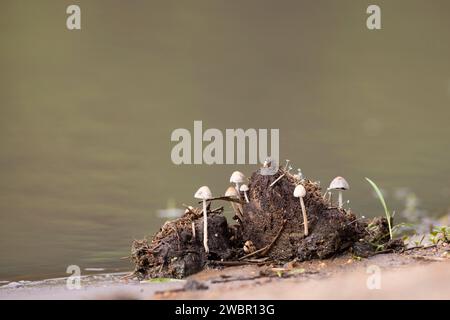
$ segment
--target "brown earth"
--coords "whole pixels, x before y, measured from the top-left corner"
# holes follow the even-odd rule
[[[86,276],[81,280],[82,290],[67,290],[65,278],[33,282],[16,287],[10,284],[0,287],[0,299],[213,299],[267,299],[271,300],[280,299],[450,299],[450,246],[443,244],[437,247],[421,248],[407,250],[402,253],[389,253],[377,254],[367,258],[358,259],[349,253],[325,260],[315,260],[261,266],[253,265],[213,268],[208,268],[183,280],[167,282],[153,282],[141,283],[134,279],[123,280],[123,274],[109,274]],[[380,287],[371,289],[367,285],[377,268],[379,272]]]
[[[450,299],[450,255],[448,246],[409,250],[402,253],[393,253],[379,254],[366,259],[354,259],[349,253],[336,258],[322,261],[314,260],[280,266],[259,266],[253,265],[226,268],[222,270],[210,269],[189,277],[184,287],[172,290],[159,291],[147,298],[156,299],[264,299],[274,300],[279,299]],[[373,285],[372,278],[378,269],[380,278],[379,287]]]

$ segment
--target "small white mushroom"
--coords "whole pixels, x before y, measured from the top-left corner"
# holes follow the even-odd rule
[[[225,193],[225,196],[228,197],[232,198],[239,199],[239,195],[235,188],[236,187],[231,186],[229,187],[228,187]],[[237,204],[237,205],[233,202],[231,202],[231,205],[236,216],[238,216],[242,221],[242,209],[240,204]]]
[[[306,190],[303,185],[298,185],[294,190],[294,194],[293,192],[294,197],[298,197],[300,200],[301,207],[303,216],[304,226],[304,232],[305,236],[308,236],[309,232],[308,227],[308,222],[306,210],[303,199],[306,195]]]
[[[331,182],[328,189],[331,190],[337,190],[339,191],[338,206],[338,207],[342,209],[343,205],[342,192],[344,190],[349,190],[349,185],[348,183],[343,177],[339,176],[335,178],[331,181]]]
[[[259,173],[264,176],[270,176],[275,175],[278,171],[279,167],[277,166],[276,161],[269,157],[265,159],[261,168],[259,169]]]
[[[243,249],[246,254],[248,254],[256,251],[256,248],[251,240],[247,240],[244,245]]]
[[[241,183],[242,185],[245,181],[245,177],[243,173],[238,171],[234,171],[231,176],[230,179],[230,183],[234,183],[238,194],[239,200],[240,198],[239,190]]]
[[[210,189],[206,186],[201,186],[193,196],[197,199],[201,199],[203,202],[203,215],[204,219],[203,242],[206,254],[207,253],[209,253],[208,242],[207,221],[207,209],[206,200],[210,199],[212,198],[212,194]]]
[[[263,168],[267,168],[271,167],[272,163],[272,159],[269,157],[265,159],[263,163]]]
[[[242,184],[244,185],[241,185],[240,190],[242,192],[244,192],[245,199],[248,204],[249,202],[249,198],[248,200],[247,192],[249,189],[247,185],[246,184]]]
[[[298,173],[294,175],[294,179],[295,178],[299,180],[302,180],[303,178],[303,174],[300,168],[297,169]]]

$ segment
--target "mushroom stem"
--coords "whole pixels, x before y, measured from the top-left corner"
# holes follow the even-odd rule
[[[195,224],[193,221],[191,225],[192,227],[192,237],[194,241],[196,237],[196,233]]]
[[[305,236],[308,236],[309,232],[308,227],[308,221],[307,217],[306,210],[303,199],[304,198],[300,197],[300,202],[303,216],[304,224],[304,232]]]
[[[343,191],[339,190],[339,194],[338,203],[340,209],[342,209],[343,205],[342,192]]]
[[[204,221],[203,228],[204,226],[203,235],[203,242],[206,254],[207,253],[209,253],[208,242],[207,222],[207,208],[206,201],[204,198],[203,203],[203,209]]]
[[[240,189],[239,183],[236,183],[236,189],[238,196],[239,200],[240,198],[241,200]]]
[[[247,193],[248,192],[244,191],[244,194],[246,202],[249,203],[249,199],[248,198]]]

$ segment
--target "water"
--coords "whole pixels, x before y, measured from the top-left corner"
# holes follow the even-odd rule
[[[249,175],[258,166],[174,166],[170,159],[170,133],[177,128],[193,129],[193,120],[202,120],[205,128],[280,128],[280,157],[290,159],[295,168],[300,167],[305,175],[327,184],[336,175],[344,175],[352,187],[344,196],[359,215],[371,216],[383,214],[364,177],[369,176],[386,191],[389,206],[400,211],[406,205],[394,196],[397,189],[406,187],[418,196],[420,209],[430,215],[446,213],[449,205],[450,149],[448,144],[450,107],[450,57],[448,2],[399,1],[382,3],[383,29],[372,33],[365,28],[365,6],[357,1],[248,1],[237,3],[221,1],[196,1],[192,3],[157,1],[125,3],[121,1],[82,1],[82,31],[65,30],[65,3],[55,0],[35,2],[3,1],[1,13],[0,142],[0,280],[30,280],[64,276],[67,266],[75,264],[83,268],[104,268],[113,272],[131,269],[132,265],[121,257],[128,255],[131,241],[156,231],[164,221],[156,214],[174,198],[177,206],[194,203],[193,194],[200,185],[209,185],[214,194],[224,193],[232,170],[239,170]]]

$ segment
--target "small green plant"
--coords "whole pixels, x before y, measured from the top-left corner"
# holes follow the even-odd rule
[[[437,244],[441,241],[446,243],[450,243],[450,227],[445,226],[442,226],[438,227],[434,227],[433,231],[430,233],[430,237],[429,237],[431,242],[436,245]]]
[[[415,244],[417,246],[422,246],[423,242],[425,238],[425,235],[422,235],[421,239],[418,241],[416,239]]]
[[[392,241],[393,237],[392,224],[392,220],[393,214],[392,216],[388,209],[386,203],[382,194],[380,190],[376,184],[370,179],[366,177],[365,179],[366,179],[375,191],[384,209],[386,217],[388,224],[390,238]]]
[[[139,282],[142,283],[158,283],[175,282],[182,282],[186,280],[175,279],[171,278],[151,278],[153,279],[143,280]]]
[[[352,259],[356,261],[361,261],[362,259],[362,257],[356,255],[352,255]]]

